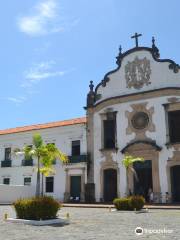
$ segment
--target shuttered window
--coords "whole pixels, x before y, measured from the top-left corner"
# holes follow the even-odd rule
[[[54,190],[54,177],[46,177],[46,192],[48,193],[52,193]]]
[[[7,147],[9,148],[5,148],[5,160],[11,160],[11,148]]]
[[[175,143],[180,142],[180,110],[176,111],[172,111],[168,112],[168,116],[169,128],[169,133],[170,141],[171,143]]]
[[[72,156],[79,156],[80,154],[80,140],[75,140],[77,141],[72,141]]]
[[[117,121],[113,120],[104,120],[104,148],[110,149],[111,148],[115,148],[115,122]]]
[[[3,184],[9,185],[10,183],[10,178],[4,178],[3,180]]]

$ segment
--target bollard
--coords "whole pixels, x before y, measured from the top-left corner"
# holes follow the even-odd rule
[[[68,212],[66,215],[67,220],[68,219],[70,218],[70,214]]]
[[[4,221],[6,221],[8,217],[8,214],[6,212],[4,215]]]
[[[111,212],[111,207],[109,207],[109,212]]]
[[[134,208],[135,213],[136,212],[136,208]]]

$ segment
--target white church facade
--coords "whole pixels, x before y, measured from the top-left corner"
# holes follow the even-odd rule
[[[127,154],[144,158],[144,163],[138,163],[134,166],[138,176],[138,182],[132,175],[128,176],[129,180],[131,193],[144,195],[147,199],[149,189],[153,189],[154,197],[154,202],[180,202],[180,76],[179,65],[169,59],[160,59],[159,51],[155,44],[154,37],[152,41],[152,47],[138,47],[138,37],[136,33],[136,47],[123,53],[121,49],[117,58],[117,68],[107,73],[101,82],[94,88],[93,82],[90,83],[90,90],[87,96],[86,117],[82,118],[52,123],[9,129],[0,131],[0,156],[1,160],[0,175],[0,184],[29,185],[36,187],[36,159],[28,162],[22,158],[13,156],[13,149],[19,147],[32,144],[32,135],[37,132],[41,134],[46,143],[53,143],[69,156],[69,164],[64,164],[57,162],[54,166],[56,170],[55,174],[46,178],[44,192],[62,201],[69,201],[77,196],[82,202],[110,202],[116,197],[122,197],[126,195],[126,170],[122,163],[123,157]]]

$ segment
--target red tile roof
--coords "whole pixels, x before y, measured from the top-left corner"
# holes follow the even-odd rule
[[[52,122],[43,124],[39,124],[27,126],[25,126],[13,128],[2,130],[0,130],[0,135],[10,134],[15,133],[25,132],[28,131],[44,129],[57,127],[73,125],[80,124],[86,124],[86,117],[83,117],[79,118],[67,120],[54,122]]]

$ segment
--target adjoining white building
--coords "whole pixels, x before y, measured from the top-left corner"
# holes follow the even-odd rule
[[[59,163],[55,164],[56,174],[46,178],[44,192],[61,200],[69,201],[71,197],[80,197],[81,201],[101,201],[110,202],[116,197],[122,197],[126,195],[126,171],[122,163],[125,153],[144,158],[146,162],[134,165],[138,175],[138,182],[131,174],[129,177],[131,193],[142,194],[147,198],[149,189],[153,190],[155,202],[180,202],[180,103],[180,66],[170,59],[160,59],[159,51],[155,44],[154,37],[152,41],[152,47],[139,47],[136,34],[136,47],[122,53],[121,47],[117,60],[117,69],[107,73],[101,82],[94,88],[93,82],[90,83],[90,90],[87,96],[87,117],[66,121],[5,130],[0,131],[0,157],[2,161],[0,171],[0,183],[9,184],[30,184],[35,187],[36,181],[35,161],[33,160],[33,166],[23,166],[32,164],[12,156],[13,148],[22,147],[26,144],[32,145],[32,135],[36,132],[40,133],[47,143],[54,143],[70,157],[70,163],[66,165]]]
[[[54,143],[63,152],[69,156],[70,164],[63,164],[57,160],[54,165],[55,171],[55,175],[50,176],[45,179],[44,192],[47,195],[51,195],[62,201],[70,199],[70,195],[75,197],[80,197],[83,202],[85,199],[84,192],[85,184],[87,181],[87,155],[86,132],[86,117],[69,120],[29,126],[10,129],[0,131],[0,157],[1,161],[0,176],[0,184],[23,185],[30,185],[36,188],[37,169],[36,167],[37,163],[36,159],[25,160],[23,156],[17,156],[13,153],[16,147],[21,149],[26,145],[32,145],[32,136],[36,133],[40,133],[45,143]]]

